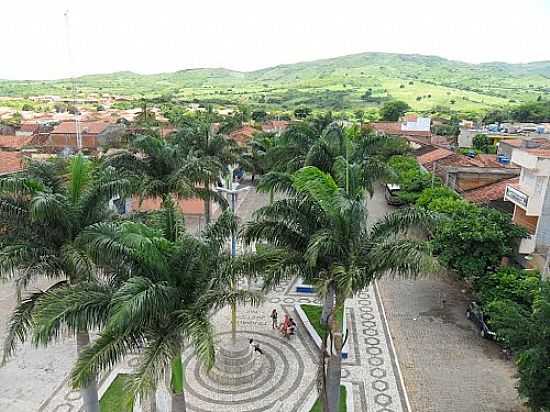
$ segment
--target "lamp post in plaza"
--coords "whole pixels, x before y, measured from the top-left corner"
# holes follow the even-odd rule
[[[239,184],[235,182],[231,178],[228,188],[224,187],[220,187],[216,188],[216,191],[226,193],[229,198],[230,196],[230,207],[234,214],[235,214],[237,198],[239,193],[246,191],[250,189],[250,187],[246,187],[238,188]],[[236,342],[236,325],[237,309],[236,304],[234,301],[231,305],[231,336],[233,344]],[[233,232],[231,235],[231,256],[235,257],[237,253],[236,248],[237,247],[236,234]],[[237,279],[233,277],[230,287],[234,290],[238,289]]]

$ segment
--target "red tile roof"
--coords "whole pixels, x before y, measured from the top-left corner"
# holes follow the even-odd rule
[[[290,121],[280,120],[271,120],[262,124],[262,130],[265,132],[279,131],[283,131],[287,129],[289,125]]]
[[[37,123],[22,123],[19,129],[19,131],[23,132],[32,133],[36,133],[39,131],[40,125]]]
[[[427,166],[432,164],[433,162],[438,161],[456,154],[450,150],[442,148],[438,148],[422,155],[417,158],[418,163],[426,167]]]
[[[104,131],[111,123],[107,122],[99,121],[94,122],[80,122],[80,130],[81,134],[98,134]],[[58,126],[57,125],[51,133],[54,134],[76,134],[76,126],[74,121],[68,121],[60,123]]]
[[[456,167],[468,167],[491,168],[507,168],[514,169],[518,167],[512,164],[503,164],[497,161],[496,155],[488,154],[479,154],[472,158],[443,148],[437,148],[437,149],[421,155],[417,157],[417,161],[428,170],[431,170],[434,162],[437,162],[437,167],[447,166]]]
[[[416,131],[402,130],[402,123],[398,122],[374,122],[369,125],[378,133],[382,133],[390,135],[412,136],[423,137],[431,137],[431,131]]]
[[[509,179],[505,179],[482,187],[464,192],[463,196],[465,199],[474,203],[487,203],[493,201],[503,200],[505,191],[508,185],[514,185],[519,183],[519,177]]]
[[[399,122],[373,122],[375,123],[371,123],[372,128],[376,131],[380,133],[393,134],[400,134],[401,132],[401,123]]]
[[[4,148],[19,149],[25,146],[30,144],[34,136],[24,136],[4,135],[0,135],[0,148]]]
[[[23,154],[20,152],[0,152],[0,174],[7,174],[23,170]]]
[[[254,134],[258,132],[258,130],[250,126],[244,126],[234,131],[229,134],[229,137],[237,142],[237,143],[242,145],[247,143],[254,135]]]

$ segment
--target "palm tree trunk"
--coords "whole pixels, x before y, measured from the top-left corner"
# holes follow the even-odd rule
[[[80,392],[85,412],[100,412],[99,401],[96,376],[92,381],[87,385],[81,388]],[[88,331],[79,331],[76,336],[77,347],[77,351],[79,354],[90,344],[90,339]]]
[[[177,356],[172,360],[171,365],[170,393],[171,397],[171,412],[186,412],[186,401],[184,389],[184,380],[182,360],[180,350]]]
[[[328,360],[326,381],[327,395],[327,412],[338,412],[339,408],[341,376],[341,355],[343,343],[341,326],[337,320],[335,310],[334,310],[330,317],[331,345],[330,356]]]
[[[317,380],[317,387],[322,407],[324,412],[328,411],[327,391],[326,370],[326,350],[328,333],[328,329],[325,329],[325,332],[322,338],[319,354],[319,366]]]
[[[272,205],[274,201],[274,191],[275,190],[271,189],[270,190],[269,205]]]
[[[320,321],[321,325],[328,327],[328,323],[330,315],[333,311],[335,299],[335,287],[333,283],[330,283],[327,289],[327,292],[324,300],[322,313]]]
[[[171,393],[171,412],[186,412],[186,403],[185,392],[180,392],[182,393],[174,394],[176,393]]]

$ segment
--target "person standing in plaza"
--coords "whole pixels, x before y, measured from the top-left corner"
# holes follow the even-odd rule
[[[274,308],[272,311],[270,316],[272,320],[272,329],[276,329],[278,325],[277,323],[278,315],[277,310]]]

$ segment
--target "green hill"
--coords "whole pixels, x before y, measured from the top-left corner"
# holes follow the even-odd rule
[[[378,53],[364,53],[334,58],[277,66],[250,72],[241,72],[218,68],[181,70],[173,73],[144,75],[128,72],[82,76],[78,80],[78,89],[82,96],[96,96],[109,94],[139,97],[169,96],[185,101],[198,101],[224,105],[244,103],[268,109],[288,109],[303,105],[321,109],[347,110],[377,106],[390,99],[400,99],[409,103],[415,110],[428,111],[436,108],[447,107],[459,111],[476,111],[517,103],[550,97],[550,62],[537,62],[525,64],[487,63],[476,65],[431,56]],[[71,94],[72,86],[70,79],[49,81],[16,81],[0,80],[0,96],[23,97],[48,94],[67,96]]]

